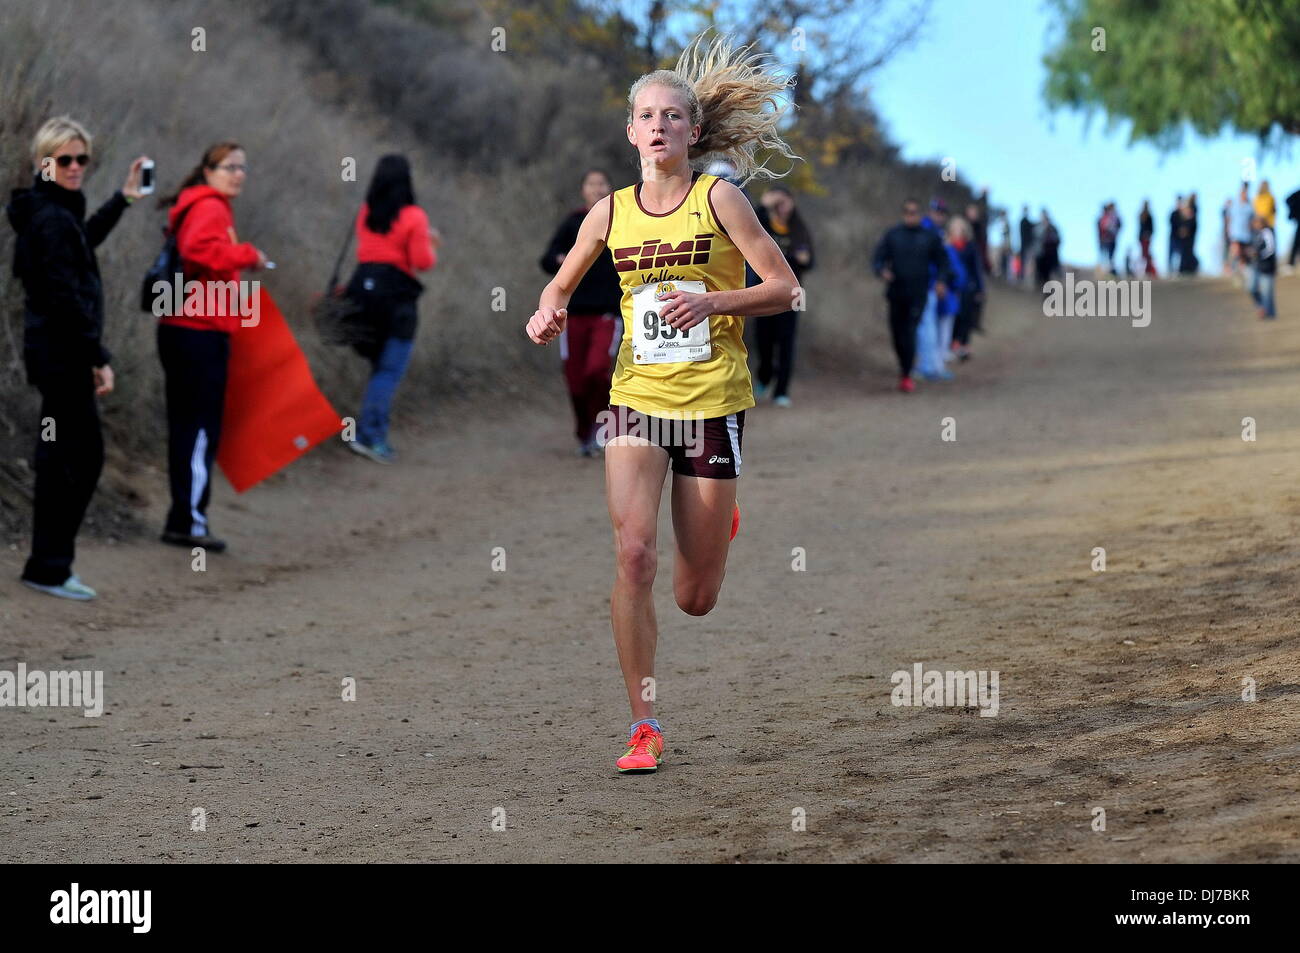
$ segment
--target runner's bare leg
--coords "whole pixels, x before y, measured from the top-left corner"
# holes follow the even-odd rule
[[[737,479],[711,479],[673,474],[672,513],[676,551],[673,571],[675,600],[683,611],[696,616],[707,614],[715,605],[723,582],[729,548]]]
[[[646,690],[644,679],[653,678],[657,628],[652,589],[657,569],[657,521],[662,491],[669,464],[667,451],[634,437],[617,437],[605,446],[607,501],[614,534],[616,573],[611,599],[611,616],[614,638],[634,720],[654,717],[654,693]]]

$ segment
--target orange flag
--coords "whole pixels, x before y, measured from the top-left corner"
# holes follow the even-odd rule
[[[218,462],[237,493],[244,491],[304,455],[312,447],[341,431],[343,422],[317,386],[306,359],[270,294],[263,287],[260,291],[258,323],[232,333]]]

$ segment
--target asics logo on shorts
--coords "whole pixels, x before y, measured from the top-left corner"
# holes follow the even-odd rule
[[[730,463],[730,457],[726,457],[717,455],[712,455],[709,459],[709,464],[722,463]]]

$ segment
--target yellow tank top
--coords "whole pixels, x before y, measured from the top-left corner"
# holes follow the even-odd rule
[[[610,404],[627,406],[648,415],[673,417],[688,414],[709,418],[724,416],[754,406],[743,336],[743,317],[715,314],[707,319],[710,356],[705,359],[643,364],[634,358],[634,334],[652,338],[658,333],[671,334],[673,329],[655,327],[654,317],[634,312],[633,292],[641,286],[701,281],[706,291],[743,289],[745,276],[745,261],[716,218],[709,195],[718,177],[698,172],[689,191],[677,209],[658,215],[641,208],[639,184],[613,193],[611,223],[606,242],[618,272],[623,294],[621,305],[624,329],[610,393]]]

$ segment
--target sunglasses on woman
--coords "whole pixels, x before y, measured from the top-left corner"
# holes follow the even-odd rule
[[[55,160],[60,167],[67,168],[75,161],[78,165],[83,167],[88,166],[91,157],[87,154],[79,154],[74,156],[70,155],[57,156]]]

